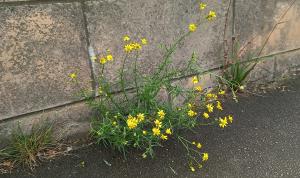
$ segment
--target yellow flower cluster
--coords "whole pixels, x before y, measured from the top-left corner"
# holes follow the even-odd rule
[[[190,109],[188,112],[188,116],[193,117],[197,115],[198,114],[194,111]]]
[[[135,117],[134,117],[131,115],[129,115],[126,122],[129,129],[133,129],[137,127],[140,122],[144,121],[145,117],[144,114],[140,113]]]
[[[124,45],[124,51],[127,53],[129,53],[133,51],[137,51],[142,49],[142,45],[146,45],[148,44],[148,40],[146,38],[142,38],[141,41],[141,43],[136,42],[132,42]],[[130,41],[130,37],[126,35],[123,37],[123,41],[128,42]]]
[[[129,129],[133,129],[137,127],[138,123],[138,119],[137,118],[130,115],[129,114],[127,121],[126,122]]]
[[[197,148],[200,149],[202,148],[202,144],[200,143],[196,143],[194,140],[192,143],[194,146],[195,144]]]
[[[227,127],[228,123],[228,120],[231,124],[233,122],[233,118],[230,114],[229,116],[223,118],[219,118],[219,126],[222,128]]]
[[[100,57],[99,61],[101,65],[102,64],[103,65],[109,61],[112,61],[113,60],[113,56],[110,54],[109,54],[104,57]]]

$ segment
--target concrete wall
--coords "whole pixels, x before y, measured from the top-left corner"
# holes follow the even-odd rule
[[[55,123],[56,134],[65,136],[88,131],[90,110],[73,95],[79,90],[68,80],[68,74],[78,70],[81,87],[93,88],[92,78],[93,72],[97,67],[93,68],[88,56],[88,46],[93,46],[97,51],[102,52],[109,48],[115,56],[115,60],[105,72],[113,78],[120,65],[120,59],[122,55],[122,36],[126,34],[138,38],[145,37],[149,39],[149,43],[144,52],[140,61],[142,69],[145,73],[151,72],[159,61],[162,54],[157,45],[163,43],[169,43],[186,30],[189,23],[194,22],[199,16],[198,6],[199,0],[100,0],[96,1],[72,0],[57,0],[53,1],[39,0],[23,0],[18,1],[10,0],[0,0],[0,136],[0,140],[5,140],[13,128],[18,122],[23,128],[28,128],[35,122],[46,121]],[[219,18],[213,22],[202,26],[184,42],[174,56],[175,65],[182,66],[194,50],[201,57],[199,63],[206,69],[217,67],[222,63],[221,53],[223,36],[224,17],[228,0],[219,1],[207,1],[210,8],[216,10]],[[259,46],[283,11],[288,6],[289,0],[236,0],[236,17],[235,22],[236,32],[242,42],[256,36],[255,45]],[[285,17],[284,21],[274,33],[264,53],[265,54],[272,52],[300,47],[300,2],[298,1]],[[276,76],[299,69],[300,61],[300,52],[294,52],[260,63],[252,75],[253,79],[272,79]],[[202,82],[210,84],[212,79],[208,76]]]

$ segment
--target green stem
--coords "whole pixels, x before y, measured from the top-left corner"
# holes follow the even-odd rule
[[[129,101],[125,88],[124,73],[125,64],[128,56],[128,55],[127,53],[123,61],[120,75],[120,81],[121,79],[120,83],[121,81],[121,87],[125,97],[126,101],[129,102]]]
[[[137,50],[134,66],[134,81],[135,83],[136,93],[138,108],[139,108],[140,101],[139,98],[139,89],[137,79],[138,78],[137,73],[137,64],[138,56],[138,52]]]

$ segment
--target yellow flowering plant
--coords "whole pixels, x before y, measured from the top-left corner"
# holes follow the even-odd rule
[[[177,69],[172,68],[172,56],[180,44],[193,33],[197,31],[198,27],[202,22],[211,21],[216,17],[216,13],[211,10],[206,12],[207,5],[203,3],[199,5],[201,12],[207,13],[197,21],[188,25],[185,33],[180,36],[174,43],[169,46],[163,46],[164,53],[161,62],[153,73],[146,75],[142,75],[138,62],[145,46],[150,44],[146,38],[137,39],[133,36],[125,35],[123,38],[122,46],[124,54],[124,58],[120,60],[121,66],[116,79],[112,81],[109,77],[105,75],[105,69],[110,65],[112,60],[119,60],[110,52],[104,55],[91,55],[91,58],[97,58],[100,66],[99,76],[96,81],[99,86],[97,90],[99,97],[93,97],[86,92],[82,92],[88,104],[95,110],[91,125],[91,131],[92,135],[98,142],[116,149],[125,154],[128,148],[135,148],[143,150],[142,158],[154,155],[153,148],[159,146],[171,138],[176,139],[186,148],[190,167],[196,166],[200,168],[204,162],[208,160],[208,153],[202,151],[203,147],[201,143],[194,143],[189,141],[180,135],[178,131],[186,129],[192,129],[198,126],[205,125],[218,125],[222,128],[226,127],[233,120],[232,116],[222,116],[217,113],[223,110],[222,104],[220,98],[224,95],[224,91],[215,91],[204,89],[199,85],[200,75],[193,76],[191,83],[194,86],[190,88],[185,88],[174,82],[175,78],[189,75],[203,71],[197,63],[198,56],[193,52],[185,67]],[[161,100],[159,96],[162,91],[167,91],[168,95],[168,100]],[[184,98],[181,104],[175,104],[174,100],[179,97]],[[133,75],[133,81],[131,82],[126,79],[130,71]],[[132,68],[126,69],[127,62],[133,62]],[[120,86],[120,91],[116,95],[115,87]],[[201,108],[206,111],[200,111]],[[224,122],[225,117],[227,122]]]

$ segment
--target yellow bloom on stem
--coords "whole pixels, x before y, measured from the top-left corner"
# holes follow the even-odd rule
[[[232,123],[233,122],[233,118],[230,114],[228,117],[229,122]]]
[[[124,51],[128,53],[132,51],[133,50],[133,46],[130,44],[128,44],[124,46]]]
[[[197,113],[192,110],[189,110],[188,112],[188,116],[193,117],[197,115]]]
[[[133,49],[138,50],[140,50],[142,48],[141,44],[137,43],[133,43],[131,44]]]
[[[217,93],[220,95],[225,95],[225,90],[221,90]]]
[[[225,119],[219,118],[219,126],[222,128],[226,127],[228,123],[227,121],[227,117],[223,118]]]
[[[194,106],[190,103],[188,103],[188,108],[192,108]]]
[[[212,19],[216,18],[216,12],[214,11],[209,11],[209,13],[206,18],[209,20],[214,20]]]
[[[195,84],[197,84],[199,81],[197,76],[195,76],[192,78],[192,82]]]
[[[113,56],[110,54],[106,56],[107,61],[109,61],[113,60]]]
[[[201,2],[199,5],[199,9],[202,10],[204,10],[207,6],[207,4]]]
[[[193,23],[189,24],[189,31],[192,32],[196,31],[197,27],[197,25]]]
[[[152,128],[153,135],[156,136],[160,135],[160,129],[158,128]]]
[[[147,133],[148,132],[144,130],[142,131],[143,135],[146,135]]]
[[[190,170],[193,172],[195,172],[195,168],[192,166],[190,166]]]
[[[145,118],[144,114],[140,113],[137,115],[137,118],[139,121],[140,122],[144,121]]]
[[[207,119],[209,118],[209,114],[206,112],[204,112],[203,115],[204,118]]]
[[[202,160],[203,162],[207,161],[209,157],[208,153],[203,153]]]
[[[76,73],[73,73],[69,74],[69,77],[72,79],[76,79],[77,78],[77,74]]]
[[[199,149],[203,148],[202,147],[202,146],[199,142],[197,145],[198,150]]]
[[[196,142],[194,141],[191,143],[194,145],[196,145]]]
[[[217,107],[216,105],[217,109],[218,109],[222,111],[223,109],[220,101],[217,101]]]
[[[138,123],[138,119],[135,117],[131,117],[133,116],[129,115],[127,121],[126,120],[127,126],[130,128],[128,129],[133,129],[137,127]]]
[[[211,104],[207,104],[206,106],[207,108],[209,113],[213,112],[214,106]]]
[[[216,94],[208,93],[207,92],[206,97],[209,99],[215,99],[215,101],[218,97]]]
[[[168,138],[168,136],[163,134],[161,136],[162,141],[163,140],[167,140]]]
[[[164,110],[159,110],[157,113],[160,119],[164,119],[165,115],[165,114]]]
[[[157,128],[161,128],[162,126],[162,122],[157,119],[154,121],[154,125],[155,124]]]
[[[141,42],[143,45],[147,45],[148,43],[147,39],[146,38],[142,38],[141,41]]]
[[[167,129],[166,129],[165,133],[169,135],[173,134],[172,133],[171,129],[169,128]]]
[[[101,64],[105,64],[107,62],[106,58],[102,57],[101,59],[100,57],[100,62]]]
[[[124,41],[126,42],[130,40],[130,37],[127,35],[126,34],[123,38],[123,42]]]
[[[115,121],[111,124],[114,126],[118,125],[117,124],[117,122]]]
[[[199,92],[202,92],[202,87],[200,86],[196,86],[194,89]]]

